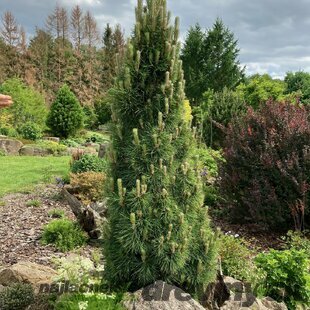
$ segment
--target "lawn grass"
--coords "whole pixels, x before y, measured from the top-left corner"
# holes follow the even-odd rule
[[[20,156],[5,156],[0,158],[0,197],[6,194],[11,193],[30,191],[36,184],[50,182],[54,176],[64,176],[68,173],[70,157],[69,156],[57,157],[42,157]]]

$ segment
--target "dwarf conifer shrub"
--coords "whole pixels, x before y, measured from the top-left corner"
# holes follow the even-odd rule
[[[309,110],[303,106],[285,103],[267,102],[257,111],[249,110],[246,116],[235,121],[231,124],[227,132],[224,155],[225,161],[222,166],[221,173],[221,188],[233,211],[234,216],[239,220],[247,219],[264,223],[270,226],[283,229],[290,228],[302,229],[309,225],[310,181],[310,125]]]
[[[112,104],[112,145],[109,151],[110,164],[110,178],[107,182],[109,197],[109,221],[105,239],[106,277],[112,287],[127,285],[132,289],[141,287],[160,279],[182,286],[189,291],[199,293],[215,276],[216,237],[210,228],[207,208],[203,207],[204,197],[200,173],[197,163],[190,164],[190,154],[195,144],[196,131],[184,119],[184,83],[182,64],[179,58],[180,43],[178,41],[180,20],[176,18],[174,27],[170,25],[171,14],[167,12],[166,0],[149,0],[144,7],[143,1],[139,0],[136,10],[136,22],[134,35],[128,43],[125,65],[118,69],[118,76],[115,87],[110,91],[110,100]]]
[[[29,284],[15,283],[5,288],[0,293],[0,309],[3,310],[21,310],[28,309],[28,306],[34,302],[34,292],[32,286]]]
[[[70,136],[74,136],[79,129],[83,126],[83,112],[82,108],[75,95],[72,93],[67,85],[63,85],[59,90],[57,94],[54,102],[52,103],[50,111],[48,115],[47,122],[48,127],[51,129],[54,135],[64,138],[68,138]]]
[[[78,223],[65,218],[60,218],[62,219],[57,219],[52,221],[44,226],[42,237],[42,244],[52,244],[59,250],[64,252],[72,250],[75,248],[82,246],[86,243],[87,237],[78,224]]]

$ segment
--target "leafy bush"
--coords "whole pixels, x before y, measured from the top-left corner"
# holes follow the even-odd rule
[[[78,147],[81,145],[78,142],[72,139],[64,139],[63,141],[62,139],[60,143],[68,147]]]
[[[3,289],[5,290],[0,291],[0,309],[3,310],[23,310],[27,308],[28,306],[34,302],[34,292],[32,286],[28,284],[24,284],[16,283],[17,284],[13,284],[10,286]]]
[[[224,88],[223,92],[217,92],[209,91],[205,93],[203,99],[204,101],[201,107],[203,116],[203,135],[204,141],[207,146],[218,148],[222,146],[225,138],[225,129],[232,120],[233,118],[241,116],[246,113],[247,107],[245,101],[241,92],[233,91]]]
[[[102,200],[103,196],[104,188],[105,175],[101,172],[95,172],[90,171],[76,174],[71,174],[70,179],[70,184],[75,188],[76,188],[78,193],[75,195],[85,204],[87,204],[101,200]]]
[[[226,138],[224,155],[225,161],[222,166],[220,175],[221,179],[221,188],[232,209],[234,217],[239,220],[246,219],[265,223],[271,227],[277,227],[283,229],[291,227],[295,224],[295,228],[300,229],[309,224],[310,180],[310,122],[309,115],[305,107],[283,103],[268,102],[262,106],[260,110],[256,112],[249,110],[246,116],[233,122],[229,127]]]
[[[218,166],[223,160],[221,152],[208,148],[202,146],[195,149],[192,156],[194,161],[198,158],[198,163],[196,163],[197,167],[200,172],[201,177],[204,185],[205,199],[205,204],[210,207],[215,205],[220,198],[218,187],[215,181],[218,175]],[[209,210],[213,212],[213,208]]]
[[[278,79],[272,79],[272,77],[267,74],[260,75],[256,74],[249,78],[245,84],[241,84],[237,87],[237,91],[243,93],[244,97],[246,103],[251,106],[255,110],[260,108],[260,105],[264,103],[269,100],[278,101],[283,101],[285,98],[284,94],[286,86],[284,82]]]
[[[82,108],[80,104],[74,94],[72,93],[67,85],[65,85],[60,88],[58,92],[55,100],[52,104],[47,120],[47,124],[48,126],[56,136],[67,138],[70,136],[74,136],[79,129],[83,127],[83,119],[84,117]]]
[[[69,281],[71,285],[80,286],[78,287],[85,286],[92,284],[100,284],[102,280],[101,273],[103,269],[103,265],[95,266],[93,261],[88,258],[78,255],[73,254],[66,257],[53,259],[53,263],[56,267],[58,275],[55,279],[56,282],[60,282],[64,283],[65,281]]]
[[[92,171],[95,172],[104,172],[106,168],[106,161],[100,158],[96,155],[88,154],[83,154],[79,160],[75,160],[71,165],[71,172],[74,173],[80,173]]]
[[[86,137],[86,142],[98,143],[102,143],[107,141],[107,137],[99,133],[94,132],[90,132]]]
[[[223,275],[230,276],[239,280],[248,282],[252,283],[257,281],[257,272],[256,267],[253,261],[254,253],[249,247],[245,240],[238,236],[228,235],[224,235],[222,234],[219,239],[219,253],[221,260]]]
[[[96,112],[94,108],[90,106],[86,105],[88,106],[83,106],[84,118],[84,124],[85,128],[92,129],[94,129],[96,126],[98,122]]]
[[[69,294],[62,295],[55,305],[55,310],[70,310],[83,309],[100,310],[104,309],[105,310],[121,310],[125,309],[120,305],[121,295],[108,295],[101,293],[94,293],[92,294],[73,294],[69,295]]]
[[[271,250],[268,254],[263,253],[259,254],[255,259],[257,266],[266,272],[266,277],[264,281],[264,285],[266,290],[266,294],[278,301],[284,300],[289,309],[296,309],[298,304],[306,306],[310,306],[310,273],[309,275],[310,267],[309,260],[306,253],[303,251],[298,251],[294,249],[290,250],[281,251]]]
[[[97,116],[97,120],[99,124],[99,125],[103,125],[111,121],[111,116],[112,114],[111,109],[111,105],[107,96],[103,98],[99,99],[95,102],[95,112]]]
[[[40,139],[42,136],[42,132],[40,127],[36,124],[31,122],[28,122],[18,128],[18,132],[21,136],[22,138],[35,141],[36,140]]]
[[[64,218],[65,219],[59,219],[51,221],[50,223],[44,226],[42,238],[42,244],[53,244],[59,250],[64,252],[69,251],[77,247],[84,245],[87,240],[86,234],[82,231],[78,224],[78,223],[72,221]]]
[[[10,137],[17,137],[18,135],[17,131],[15,131],[17,130],[11,127],[1,127],[0,130],[0,135],[4,135]]]
[[[13,100],[13,104],[8,108],[0,110],[0,115],[10,115],[8,123],[13,127],[18,128],[27,122],[31,122],[38,125],[42,129],[44,130],[47,113],[47,107],[45,103],[44,97],[38,92],[31,88],[27,86],[20,80],[15,78],[6,81],[1,85],[0,89],[0,93],[6,94],[11,96]]]
[[[295,231],[297,232],[291,231],[289,231],[284,239],[286,241],[285,248],[288,249],[303,250],[307,255],[308,253],[308,258],[310,261],[310,240],[307,236],[307,232],[301,233],[303,232]]]

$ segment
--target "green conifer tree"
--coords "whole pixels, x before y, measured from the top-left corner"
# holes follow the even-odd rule
[[[170,25],[170,12],[167,12],[166,0],[148,0],[145,7],[142,0],[138,0],[136,11],[136,23],[133,37],[128,43],[124,67],[119,69],[116,85],[110,92],[112,107],[112,145],[109,153],[111,165],[109,188],[109,213],[105,239],[106,277],[112,287],[128,285],[130,289],[136,289],[160,279],[179,285],[191,292],[198,293],[214,278],[216,271],[216,235],[210,228],[207,208],[203,206],[204,197],[200,174],[195,162],[190,160],[189,154],[195,144],[195,129],[191,129],[191,124],[183,120],[184,81],[183,77],[182,62],[179,58],[180,44],[178,40],[180,19],[176,18],[174,27]]]
[[[83,119],[84,117],[82,108],[75,95],[72,93],[67,85],[65,85],[60,88],[58,92],[55,100],[52,104],[47,120],[47,125],[52,131],[54,135],[61,137],[66,138],[70,136],[74,136],[79,129],[83,126]]]

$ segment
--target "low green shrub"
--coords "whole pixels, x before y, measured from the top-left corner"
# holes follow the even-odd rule
[[[309,260],[305,252],[292,249],[282,251],[272,250],[268,253],[262,253],[257,256],[255,260],[257,266],[265,272],[266,276],[263,282],[267,295],[278,301],[284,301],[290,310],[296,309],[298,305],[310,306],[310,279],[309,266],[310,268]]]
[[[87,240],[86,232],[85,234],[77,223],[65,218],[51,221],[50,223],[44,226],[42,238],[42,244],[52,244],[59,250],[65,252],[81,246],[85,244]]]
[[[18,135],[18,134],[15,128],[11,127],[1,127],[0,130],[0,135],[4,135],[10,137],[17,137]]]
[[[86,136],[86,142],[99,143],[99,144],[107,141],[107,137],[99,133],[93,132],[89,132]]]
[[[63,141],[62,139],[60,143],[68,147],[79,147],[80,145],[76,140],[70,139],[64,139]]]
[[[31,122],[27,122],[20,127],[18,128],[18,132],[21,136],[23,138],[28,140],[32,140],[34,141],[39,140],[42,136],[42,131],[40,127],[36,124]]]
[[[286,241],[285,248],[287,249],[304,250],[308,255],[308,259],[310,259],[310,240],[308,236],[307,235],[308,232],[290,231],[289,231],[284,239]]]
[[[43,140],[45,141],[39,141],[36,145],[43,149],[45,149],[49,151],[51,153],[56,156],[60,156],[66,154],[67,148],[66,146],[53,141],[47,141]]]
[[[101,293],[94,293],[92,294],[68,294],[61,296],[59,300],[57,301],[55,306],[55,310],[77,310],[75,309],[84,310],[88,309],[95,310],[120,310],[124,309],[120,304],[122,297],[121,295],[109,295]]]
[[[56,267],[58,275],[55,280],[58,282],[62,282],[69,281],[71,285],[79,287],[85,286],[85,290],[88,285],[94,284],[99,289],[102,281],[102,277],[103,265],[99,264],[99,262],[95,263],[89,258],[74,254],[66,257],[58,258],[54,259],[53,263]]]
[[[245,240],[241,238],[237,235],[227,235],[221,234],[219,238],[219,254],[220,256],[223,274],[226,276],[230,276],[239,280],[249,282],[253,284],[257,281],[256,276],[257,276],[256,267],[253,261],[253,258],[255,254],[252,250],[250,250]]]
[[[34,199],[32,200],[30,200],[26,202],[26,206],[29,207],[39,207],[43,204],[42,203],[40,200]]]
[[[7,154],[4,150],[0,149],[0,158],[2,156],[6,156]]]
[[[50,217],[55,218],[64,218],[65,214],[65,212],[63,210],[59,209],[53,209],[49,211],[48,214]]]
[[[106,168],[106,162],[105,160],[100,158],[96,155],[88,154],[83,154],[79,160],[77,160],[73,161],[71,165],[71,172],[74,173],[81,173],[90,171],[97,172],[104,172]]]
[[[34,302],[34,292],[32,287],[28,284],[23,284],[18,283],[14,284],[10,285],[12,286],[7,287],[2,291],[0,293],[0,309],[3,310],[23,310],[27,308],[28,306]]]

